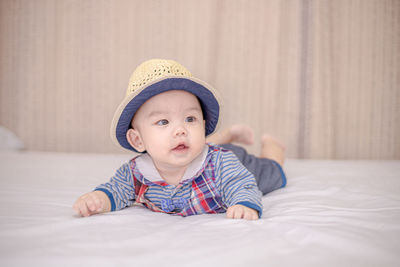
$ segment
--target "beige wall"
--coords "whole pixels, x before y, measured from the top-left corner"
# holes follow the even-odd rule
[[[266,131],[287,143],[289,157],[309,158],[358,159],[400,159],[400,0],[382,0],[288,1],[281,0],[168,1],[42,0],[1,0],[0,8],[0,124],[12,129],[25,143],[28,149],[37,150],[79,152],[116,152],[123,151],[112,144],[109,135],[109,127],[113,112],[123,97],[130,74],[140,62],[155,57],[175,59],[190,69],[193,74],[218,88],[226,101],[222,127],[237,122],[247,123],[255,129],[257,139]],[[258,153],[256,145],[248,148],[251,152]]]

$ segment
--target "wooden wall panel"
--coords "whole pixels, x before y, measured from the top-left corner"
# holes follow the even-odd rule
[[[263,133],[271,133],[288,145],[288,157],[350,159],[400,159],[400,65],[400,2],[395,0],[340,0],[336,1],[290,0],[216,1],[176,0],[160,1],[59,0],[2,0],[0,6],[0,123],[14,131],[31,150],[79,152],[122,152],[109,139],[109,126],[114,111],[123,97],[130,74],[137,65],[146,59],[158,57],[175,59],[190,69],[193,74],[216,87],[224,97],[224,113],[222,127],[238,122],[246,123],[253,127],[258,141]],[[258,153],[258,144],[247,148],[254,153]]]
[[[312,75],[310,98],[311,112],[308,117],[311,129],[307,142],[309,145],[306,157],[315,158],[359,159],[380,158],[400,158],[400,70],[399,66],[400,58],[400,1],[384,1],[342,0],[340,1],[313,1],[311,5],[313,20],[310,29],[311,41],[313,45],[310,68]]]
[[[247,122],[256,132],[256,144],[248,149],[254,153],[258,153],[259,143],[262,134],[269,133],[284,141],[290,149],[288,151],[291,156],[296,156],[298,146],[296,137],[299,128],[298,107],[299,53],[299,10],[297,2],[279,1],[237,1],[235,6],[229,1],[221,2],[218,20],[219,30],[217,37],[216,55],[213,68],[216,77],[214,84],[221,92],[225,99],[223,127],[239,122]]]

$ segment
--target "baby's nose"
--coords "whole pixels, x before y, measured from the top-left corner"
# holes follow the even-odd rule
[[[178,136],[186,135],[187,132],[186,131],[185,127],[180,125],[176,128],[175,133],[175,135]]]

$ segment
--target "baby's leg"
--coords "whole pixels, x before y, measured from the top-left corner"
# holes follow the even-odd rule
[[[263,147],[267,151],[262,151],[266,155],[259,157],[246,153],[248,152],[245,149],[239,146],[231,144],[222,144],[221,146],[226,149],[231,150],[237,157],[247,170],[251,172],[254,176],[258,186],[260,190],[264,195],[277,189],[284,187],[286,184],[286,177],[280,163],[276,160],[280,160],[275,156],[280,154],[273,151],[280,149],[275,148],[275,141],[274,139],[270,145],[271,140],[265,140]],[[265,147],[268,145],[268,148]]]
[[[285,154],[285,150],[286,150],[285,146],[280,143],[280,142],[268,135],[263,135],[262,140],[262,144],[261,153],[260,157],[265,158],[271,159],[275,161],[281,165],[282,166],[284,162]]]
[[[221,144],[238,143],[242,144],[249,145],[253,144],[254,140],[254,134],[252,129],[245,125],[237,124],[214,134],[208,137],[207,136],[206,142],[210,143]]]

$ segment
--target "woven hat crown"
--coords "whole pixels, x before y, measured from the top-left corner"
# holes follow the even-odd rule
[[[192,77],[192,74],[183,66],[177,62],[172,60],[158,59],[152,59],[142,63],[142,64],[137,67],[131,76],[129,82],[126,94],[128,95],[133,93],[147,84],[164,77]]]

